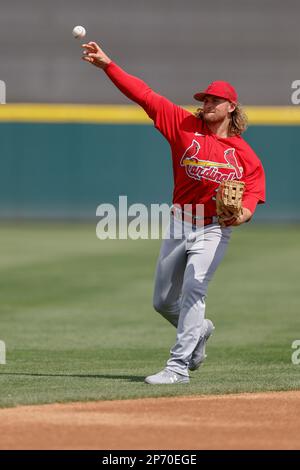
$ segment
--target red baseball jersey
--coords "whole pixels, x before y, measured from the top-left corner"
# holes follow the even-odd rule
[[[247,208],[254,214],[257,203],[265,203],[265,177],[263,167],[260,160],[248,144],[239,136],[221,138],[212,133],[204,121],[155,92],[143,81],[127,73],[113,62],[106,67],[105,71],[114,84],[130,99],[142,106],[148,115],[154,122],[155,126],[169,142],[172,154],[174,182],[173,203],[178,205],[191,204],[204,204],[205,217],[216,216],[216,208],[215,195],[221,181],[226,180],[240,180],[245,182],[245,191],[243,197],[243,206]]]

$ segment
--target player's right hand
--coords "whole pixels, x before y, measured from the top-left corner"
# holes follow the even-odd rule
[[[87,44],[83,44],[82,46],[84,49],[83,54],[84,54],[82,58],[84,61],[89,62],[94,65],[102,69],[105,69],[107,65],[111,62],[111,59],[107,56],[96,42],[91,41]]]

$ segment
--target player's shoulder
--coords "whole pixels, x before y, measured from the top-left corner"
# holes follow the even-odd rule
[[[180,106],[181,110],[181,118],[182,116],[181,128],[183,131],[190,132],[195,132],[195,129],[204,133],[203,128],[203,121],[193,113],[185,108]]]
[[[201,123],[197,122],[200,120],[195,115],[184,107],[179,105],[173,104],[173,108],[171,116],[176,119],[175,120],[176,124],[181,132],[185,132],[189,133],[191,132],[195,133],[195,129],[199,130],[201,126]]]
[[[165,112],[170,114],[171,115],[175,115],[180,121],[184,121],[186,120],[191,121],[197,118],[188,110],[184,107],[178,104],[177,104],[165,97],[161,96],[161,111],[165,111]]]
[[[255,164],[260,165],[261,161],[259,157],[254,150],[250,145],[243,137],[239,135],[240,136],[235,136],[232,138],[234,146],[235,147],[237,151],[245,162],[250,162],[255,165]]]
[[[191,115],[191,113],[183,106],[175,102],[171,99],[165,96],[155,92],[152,90],[151,96],[153,100],[154,97],[163,109],[163,107],[167,108],[171,108],[176,111],[186,115]]]

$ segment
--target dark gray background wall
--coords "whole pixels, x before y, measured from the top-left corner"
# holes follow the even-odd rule
[[[83,24],[88,30],[88,40],[99,41],[108,54],[128,71],[141,77],[155,89],[176,102],[186,104],[192,102],[192,94],[212,80],[221,79],[231,81],[238,89],[242,103],[247,104],[290,105],[291,81],[300,79],[300,34],[299,30],[300,0],[225,0],[84,0],[7,0],[0,3],[0,79],[7,81],[7,102],[30,102],[121,103],[128,101],[103,77],[101,72],[80,60],[80,41],[73,39],[71,32],[74,25]]]

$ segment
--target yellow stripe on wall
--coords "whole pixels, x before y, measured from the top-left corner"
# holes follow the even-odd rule
[[[19,122],[37,122],[64,123],[68,122],[89,123],[103,123],[126,124],[135,123],[135,124],[151,122],[145,112],[139,106],[125,105],[79,105],[57,104],[7,104],[0,106],[0,121]]]
[[[133,105],[80,105],[58,104],[6,104],[0,106],[0,121],[5,122],[27,122],[56,123],[86,123],[129,124],[149,124],[151,121],[143,110],[139,106]],[[300,106],[272,107],[254,107],[250,106],[245,108],[250,124],[255,125],[300,125]],[[197,106],[183,106],[192,113],[196,110]]]
[[[258,125],[300,125],[300,107],[294,106],[288,106],[286,107],[245,107],[246,112],[249,120],[249,124]]]

